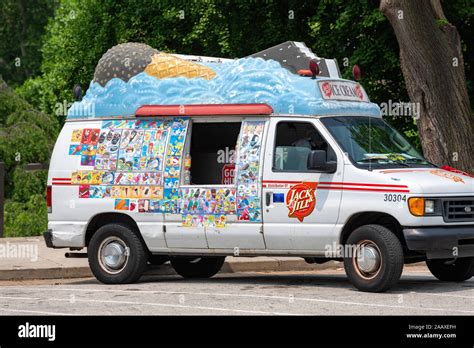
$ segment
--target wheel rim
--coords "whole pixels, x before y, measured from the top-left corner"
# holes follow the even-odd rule
[[[129,249],[125,242],[121,239],[117,237],[113,236],[107,238],[100,244],[98,252],[98,257],[101,268],[105,271],[110,274],[116,274],[121,272],[126,266],[128,262],[129,256]]]
[[[360,276],[365,279],[372,279],[376,277],[379,273],[381,268],[382,262],[382,258],[380,250],[376,244],[372,241],[368,240],[363,240],[357,244],[352,260],[354,267]]]

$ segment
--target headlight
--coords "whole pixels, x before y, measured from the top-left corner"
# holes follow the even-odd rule
[[[411,214],[415,216],[428,216],[441,215],[439,204],[437,204],[436,199],[427,199],[420,197],[412,197],[408,199],[408,206]]]
[[[435,213],[435,201],[433,200],[425,200],[425,214],[431,214]]]

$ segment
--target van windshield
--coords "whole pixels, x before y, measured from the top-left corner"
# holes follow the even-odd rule
[[[351,160],[357,167],[366,168],[372,167],[376,168],[381,167],[435,167],[424,159],[408,141],[393,128],[380,118],[357,116],[345,116],[343,117],[336,117],[320,118],[322,122],[342,148],[348,155]]]

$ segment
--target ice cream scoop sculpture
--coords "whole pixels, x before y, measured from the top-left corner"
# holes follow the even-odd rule
[[[293,73],[281,66],[279,62],[271,59],[267,60],[260,58],[242,58],[219,63],[211,62],[192,62],[167,53],[161,52],[144,44],[126,43],[111,48],[100,60],[95,70],[94,77],[82,101],[74,103],[68,113],[68,118],[90,118],[108,116],[132,116],[138,108],[144,105],[222,104],[253,103],[265,103],[271,106],[275,113],[288,114],[307,114],[312,115],[353,113],[356,109],[360,115],[379,115],[380,109],[376,104],[368,103],[328,101],[323,99],[314,79]]]
[[[209,80],[215,77],[216,73],[212,69],[202,65],[187,61],[169,54],[163,53],[152,55],[152,62],[145,68],[144,72],[159,79],[177,77],[196,78],[200,77]]]

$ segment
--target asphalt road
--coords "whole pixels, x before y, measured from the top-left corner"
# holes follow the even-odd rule
[[[380,294],[366,293],[358,291],[350,284],[342,270],[329,270],[313,272],[244,273],[219,274],[212,279],[200,280],[186,280],[177,276],[151,276],[143,278],[140,283],[128,285],[104,285],[91,278],[83,279],[4,282],[0,282],[0,315],[207,315],[474,315],[474,279],[461,283],[444,283],[437,280],[423,267],[407,267],[398,285],[389,292]]]

